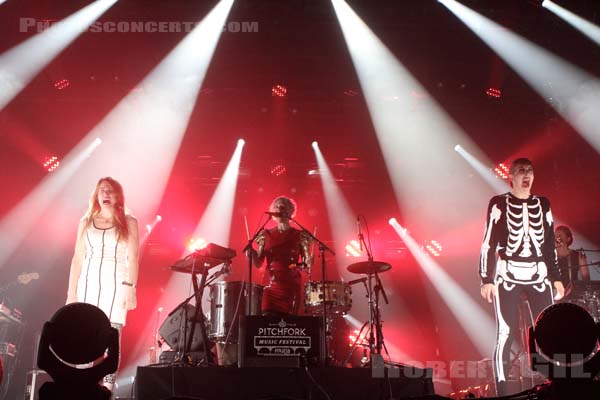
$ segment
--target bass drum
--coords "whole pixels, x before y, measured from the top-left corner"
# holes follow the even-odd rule
[[[210,316],[210,323],[209,338],[222,343],[237,343],[238,339],[239,322],[240,316],[246,315],[247,303],[250,291],[250,286],[247,282],[235,281],[231,282],[220,282],[209,285]],[[250,311],[251,315],[260,315],[263,286],[252,283],[252,303]]]
[[[325,290],[323,290],[323,284],[319,281],[312,281],[305,284],[305,311],[309,314],[322,314],[323,300],[327,306],[327,312],[335,314],[345,314],[351,309],[352,303],[352,291],[351,287],[348,283],[340,281],[325,281]]]

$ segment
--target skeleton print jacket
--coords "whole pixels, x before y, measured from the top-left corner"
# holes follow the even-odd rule
[[[553,282],[560,279],[556,253],[553,220],[549,200],[544,197],[532,195],[526,200],[518,198],[510,193],[493,197],[489,202],[486,225],[479,264],[479,273],[483,284],[492,283],[499,277],[502,281],[518,284],[542,284],[549,281]]]

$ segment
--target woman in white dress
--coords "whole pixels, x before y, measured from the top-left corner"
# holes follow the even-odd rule
[[[85,302],[96,306],[103,310],[113,325],[120,332],[126,321],[126,311],[136,309],[136,285],[138,277],[138,263],[139,237],[137,220],[126,211],[122,186],[115,180],[109,177],[104,177],[99,180],[89,202],[88,210],[79,223],[74,255],[71,264],[67,300],[67,304],[74,302]],[[115,379],[115,374],[104,377],[104,385],[111,389]]]

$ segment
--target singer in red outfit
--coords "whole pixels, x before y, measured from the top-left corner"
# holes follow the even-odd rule
[[[260,267],[266,258],[266,265],[269,281],[263,292],[261,308],[263,315],[274,315],[299,314],[302,300],[302,282],[300,270],[305,269],[310,269],[312,258],[309,253],[310,237],[305,233],[290,226],[290,217],[294,217],[297,208],[295,202],[287,197],[281,196],[274,199],[270,207],[270,212],[275,214],[271,217],[277,222],[277,226],[271,229],[264,229],[255,240],[258,246],[257,250],[252,249],[250,252],[255,266]]]

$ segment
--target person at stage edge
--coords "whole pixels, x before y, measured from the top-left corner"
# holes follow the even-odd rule
[[[66,303],[83,302],[99,307],[111,321],[111,325],[119,330],[119,336],[126,321],[127,312],[136,308],[136,287],[138,276],[139,233],[137,219],[126,210],[123,189],[120,183],[108,176],[99,180],[89,202],[89,208],[79,223],[74,254],[71,263]],[[105,377],[103,383],[110,391],[115,381],[115,373]]]
[[[590,281],[590,275],[586,257],[583,252],[569,249],[573,242],[573,235],[571,229],[565,225],[559,225],[555,231],[557,256],[561,279],[564,287],[569,289],[574,281],[580,280],[585,281]]]
[[[527,298],[532,323],[540,312],[546,307],[564,296],[564,287],[560,280],[555,244],[553,219],[548,198],[531,194],[531,190],[534,179],[532,162],[524,157],[512,161],[509,171],[510,192],[495,196],[489,202],[485,229],[479,264],[479,273],[481,280],[481,296],[493,305],[496,316],[497,334],[493,363],[497,395],[507,395],[507,382],[510,366],[511,345],[519,328],[519,303],[522,297]]]
[[[312,264],[312,257],[309,253],[310,237],[304,232],[290,226],[290,217],[294,217],[297,210],[295,201],[283,195],[274,199],[270,207],[270,212],[277,213],[271,217],[277,222],[277,226],[271,229],[264,229],[255,240],[258,246],[257,250],[251,249],[249,253],[255,267],[260,267],[266,257],[266,270],[268,274],[269,282],[263,291],[261,309],[263,315],[274,315],[278,316],[289,314],[297,315],[301,312],[300,307],[303,300],[301,269],[309,271]]]

